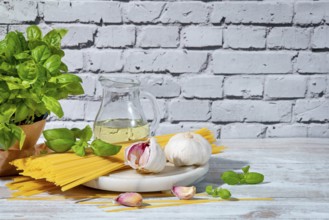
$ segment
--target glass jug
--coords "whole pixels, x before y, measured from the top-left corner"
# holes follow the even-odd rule
[[[140,91],[140,83],[138,80],[125,78],[109,78],[101,76],[99,80],[103,88],[103,93],[102,102],[94,123],[94,133],[95,137],[109,143],[116,143],[139,140],[148,137],[151,132],[153,136],[159,124],[160,117],[159,119],[160,112],[154,96],[146,92]],[[150,125],[149,124],[146,119],[140,102],[140,96],[142,95],[151,100],[151,107],[154,113],[154,119]]]

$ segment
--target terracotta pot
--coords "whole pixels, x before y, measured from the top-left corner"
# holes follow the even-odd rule
[[[0,150],[0,176],[7,176],[19,174],[15,167],[8,163],[18,158],[22,158],[34,155],[35,151],[35,146],[45,126],[46,120],[42,120],[30,125],[22,125],[20,126],[26,134],[26,138],[24,142],[23,146],[21,150],[19,148],[18,142],[17,142],[6,151],[2,150]]]

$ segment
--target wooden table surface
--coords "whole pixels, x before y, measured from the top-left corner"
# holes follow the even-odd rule
[[[270,201],[226,201],[222,202],[149,209],[109,213],[94,205],[82,205],[73,200],[63,199],[47,201],[41,200],[9,200],[11,193],[4,185],[10,180],[6,178],[0,178],[0,219],[119,219],[194,219],[257,219],[261,218],[280,219],[294,218],[299,219],[329,219],[329,139],[259,139],[255,140],[223,140],[219,142],[227,147],[223,153],[211,156],[210,169],[205,180],[197,184],[198,192],[203,191],[207,184],[219,185],[230,190],[234,198],[253,198],[268,197],[274,199]],[[265,175],[264,183],[257,185],[249,185],[229,186],[220,182],[220,174],[227,170],[238,170],[247,165],[251,165],[251,171],[260,172]]]

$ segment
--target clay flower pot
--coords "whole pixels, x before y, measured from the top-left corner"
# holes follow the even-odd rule
[[[34,155],[35,151],[35,146],[45,126],[46,120],[42,120],[29,125],[22,125],[20,126],[26,134],[26,138],[24,142],[23,146],[21,150],[19,148],[18,142],[11,146],[8,151],[0,150],[0,176],[7,176],[19,174],[15,167],[9,164],[12,161],[19,158],[22,158]]]

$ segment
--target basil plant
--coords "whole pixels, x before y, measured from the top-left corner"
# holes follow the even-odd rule
[[[26,39],[22,32],[9,32],[4,39],[0,41],[0,149],[6,150],[18,140],[21,149],[25,139],[25,135],[19,125],[34,123],[35,119],[45,116],[52,112],[60,118],[63,116],[63,111],[58,100],[66,98],[70,95],[78,95],[84,93],[81,83],[81,78],[73,74],[68,73],[68,68],[62,61],[65,52],[61,48],[61,40],[68,31],[64,29],[56,29],[52,30],[43,36],[41,31],[37,26],[33,25],[27,28],[26,33]]]

